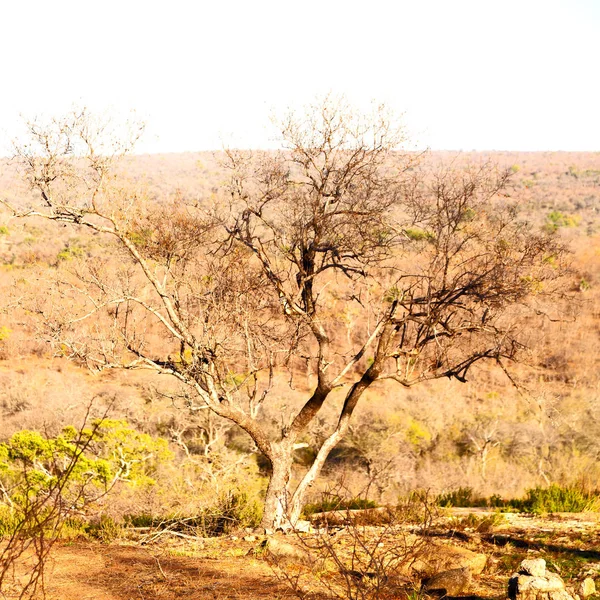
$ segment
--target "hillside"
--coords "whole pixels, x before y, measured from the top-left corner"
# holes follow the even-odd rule
[[[428,488],[437,493],[467,486],[484,495],[518,496],[535,485],[581,481],[594,485],[600,473],[600,418],[596,411],[600,384],[600,154],[596,153],[431,153],[421,168],[434,170],[439,163],[496,163],[513,171],[507,192],[532,230],[549,230],[569,246],[571,253],[565,301],[533,330],[525,363],[511,366],[510,375],[521,386],[517,389],[502,370],[489,366],[475,368],[466,384],[444,381],[427,383],[410,390],[379,383],[369,391],[348,436],[331,455],[314,498],[324,489],[343,489],[352,494],[366,493],[378,501],[390,501],[414,488]],[[93,375],[71,364],[44,341],[49,336],[36,316],[60,272],[78,269],[81,258],[112,256],[115,250],[107,238],[34,219],[12,220],[6,211],[0,213],[0,438],[5,439],[21,428],[42,428],[51,433],[78,420],[92,397],[96,397],[96,413],[110,404],[111,416],[126,419],[142,431],[168,438],[179,460],[196,468],[192,486],[209,487],[217,480],[237,482],[246,477],[253,479],[252,489],[261,490],[263,463],[245,434],[235,427],[198,412],[189,415],[178,387],[163,377],[113,371]],[[123,166],[134,185],[142,189],[149,202],[161,203],[176,195],[181,201],[202,202],[218,193],[227,175],[220,166],[219,154],[186,154],[129,156]],[[296,365],[291,371],[276,374],[279,404],[265,405],[263,421],[274,429],[281,424],[283,403],[289,411],[314,384],[313,376]],[[0,196],[23,207],[29,203],[28,190],[12,162],[0,164]],[[329,426],[326,413],[316,423],[297,455],[296,468],[300,474]],[[170,497],[146,497],[148,512],[179,504],[187,494],[184,486]]]

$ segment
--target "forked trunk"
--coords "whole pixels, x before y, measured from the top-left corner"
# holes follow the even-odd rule
[[[321,472],[327,458],[332,450],[341,440],[346,433],[356,404],[363,393],[377,377],[380,367],[381,359],[376,359],[369,369],[363,375],[360,380],[353,385],[347,395],[336,428],[321,446],[310,468],[303,478],[292,496],[289,491],[293,458],[293,444],[290,440],[273,448],[272,462],[273,474],[268,487],[261,526],[267,529],[276,529],[283,526],[295,526],[300,515],[307,492]]]

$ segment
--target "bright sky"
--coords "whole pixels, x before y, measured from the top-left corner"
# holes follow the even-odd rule
[[[100,0],[3,0],[0,4],[0,54],[2,61],[0,100],[0,126],[5,138],[14,136],[20,115],[60,114],[76,103],[100,111],[135,111],[149,124],[140,152],[189,151],[220,148],[223,141],[247,147],[266,147],[272,137],[268,115],[301,106],[328,92],[341,93],[360,106],[375,98],[403,114],[414,144],[435,149],[560,150],[600,151],[600,0],[374,0],[355,2],[348,0]]]

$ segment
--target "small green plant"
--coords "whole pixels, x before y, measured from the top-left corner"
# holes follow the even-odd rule
[[[579,291],[583,292],[586,291],[590,290],[591,286],[591,285],[588,280],[583,277],[582,277],[579,282],[578,287]]]
[[[5,326],[0,326],[0,342],[1,342],[9,338],[12,331],[11,329]]]
[[[4,505],[0,505],[0,539],[3,539],[11,534],[15,529],[18,523],[17,516],[15,512],[11,510],[10,506]]]
[[[9,235],[9,231],[8,227],[4,226],[0,226],[0,236],[7,235]]]

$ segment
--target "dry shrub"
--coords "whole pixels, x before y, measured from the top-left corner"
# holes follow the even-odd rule
[[[362,600],[411,595],[419,588],[412,568],[424,554],[427,543],[426,532],[431,529],[436,513],[426,495],[413,497],[403,505],[387,511],[387,523],[383,525],[365,525],[348,513],[345,527],[326,526],[313,534],[297,534],[297,545],[305,555],[305,560],[290,562],[289,557],[283,557],[267,551],[267,558],[279,579],[285,582],[298,598],[332,598],[348,600]]]

